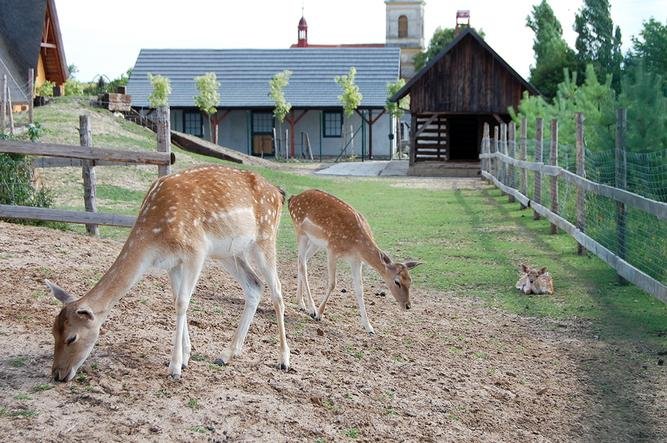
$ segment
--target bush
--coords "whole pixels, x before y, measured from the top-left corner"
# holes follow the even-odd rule
[[[55,87],[55,83],[51,81],[47,80],[43,84],[36,88],[36,95],[44,97],[53,97],[53,88]]]
[[[70,78],[65,82],[64,87],[64,96],[80,96],[84,95],[84,84],[78,80],[74,79],[75,78]]]

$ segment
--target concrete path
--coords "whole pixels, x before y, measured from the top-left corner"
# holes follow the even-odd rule
[[[407,176],[408,166],[408,160],[374,161],[354,162],[345,162],[337,163],[326,168],[315,172],[315,174],[324,175],[347,176],[364,176],[368,177],[379,176]]]

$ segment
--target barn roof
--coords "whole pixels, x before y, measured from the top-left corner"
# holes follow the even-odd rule
[[[487,51],[520,83],[529,91],[534,94],[539,95],[539,91],[519,74],[494,50],[483,39],[473,28],[467,28],[461,32],[430,61],[415,74],[405,86],[389,99],[395,102],[407,95],[415,84],[435,65],[449,53],[454,48],[462,41],[466,38],[471,38],[477,41],[483,49]]]
[[[296,49],[141,49],[127,86],[127,93],[132,95],[132,105],[139,107],[149,107],[148,97],[153,90],[146,74],[159,74],[170,78],[172,91],[169,102],[172,107],[194,107],[194,97],[197,93],[193,78],[208,72],[214,72],[220,84],[221,108],[271,108],[275,105],[268,95],[270,79],[277,73],[287,69],[293,72],[285,91],[286,99],[296,108],[308,108],[341,107],[338,97],[342,92],[334,80],[335,76],[347,74],[352,66],[357,70],[356,83],[364,96],[360,107],[369,108],[385,107],[387,96],[387,83],[398,80],[400,65],[400,50],[396,48],[300,48]]]
[[[27,90],[28,72],[30,68],[36,69],[40,51],[45,22],[47,4],[52,14],[51,20],[52,30],[59,56],[61,76],[67,77],[67,69],[54,0],[1,0],[0,5],[0,73],[7,73],[9,83],[12,88],[12,92],[14,100],[26,100]]]

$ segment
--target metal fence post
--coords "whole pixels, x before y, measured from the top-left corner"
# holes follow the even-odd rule
[[[4,133],[6,125],[7,105],[7,78],[6,74],[3,74],[2,79],[2,90],[0,93],[0,97],[2,101],[2,105],[0,111],[0,133]]]
[[[96,176],[93,160],[82,160],[82,175],[84,187],[84,204],[86,212],[97,212],[96,207]],[[80,145],[92,148],[92,131],[90,117],[89,115],[81,115],[79,119]],[[86,229],[89,235],[99,236],[99,227],[95,224],[86,224]]]
[[[34,69],[30,67],[28,77],[28,88],[29,92],[28,96],[29,116],[29,122],[31,125],[34,121]]]

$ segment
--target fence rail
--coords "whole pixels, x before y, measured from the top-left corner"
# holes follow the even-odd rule
[[[481,152],[482,177],[492,183],[510,197],[510,202],[515,200],[525,207],[529,207],[535,212],[535,218],[544,217],[552,224],[552,234],[561,229],[575,238],[581,251],[585,248],[615,269],[620,278],[634,284],[667,304],[666,259],[663,243],[667,241],[661,233],[667,230],[667,203],[654,200],[620,188],[596,182],[586,178],[583,132],[583,116],[579,113],[576,117],[577,133],[576,174],[558,165],[558,123],[552,120],[551,142],[549,165],[542,162],[542,123],[539,118],[536,124],[535,161],[526,161],[525,148],[526,120],[522,121],[521,128],[522,139],[519,160],[507,154],[507,145],[515,146],[515,130],[507,131],[503,126],[494,128],[492,139],[489,127],[485,126]],[[657,262],[651,269],[645,269],[628,258],[628,241],[627,214],[630,209],[642,215],[642,229],[656,229],[657,245],[651,245],[650,239],[641,239],[638,248],[647,249],[641,252]],[[604,206],[606,212],[598,209],[597,218],[611,214],[610,219],[615,220],[614,241],[606,243],[588,231],[594,231],[591,214],[587,212],[586,201],[600,197],[610,200],[613,204]],[[576,202],[566,202],[575,208],[573,220],[568,220],[562,209],[563,205],[559,200],[559,181],[575,190]],[[551,189],[550,205],[543,201],[542,186],[542,176],[552,177],[552,182],[543,184]],[[622,132],[617,138],[617,150],[624,155],[616,155],[617,161],[625,159]],[[529,196],[528,173],[533,173],[534,192]],[[617,163],[617,182],[623,183],[624,172]],[[519,189],[515,188],[515,172],[521,179]],[[616,129],[623,131],[626,123],[620,121]],[[612,232],[608,225],[602,229],[596,225],[598,231]],[[621,120],[625,114],[619,111],[618,115]],[[617,246],[615,251],[609,244]],[[592,225],[587,227],[587,221]]]
[[[120,165],[158,165],[158,176],[167,175],[170,171],[170,167],[175,161],[175,157],[170,148],[171,144],[169,125],[169,109],[165,108],[158,111],[157,132],[157,152],[119,150],[93,147],[90,119],[86,114],[80,117],[80,134],[81,146],[46,143],[35,143],[0,140],[0,153],[7,153],[36,156],[46,156],[34,159],[32,163],[34,167],[81,167],[84,184],[84,205],[87,212],[67,211],[58,209],[11,205],[0,205],[0,218],[51,221],[85,224],[89,235],[99,235],[97,225],[132,227],[136,217],[112,214],[98,213],[96,209],[96,181],[95,166]]]

